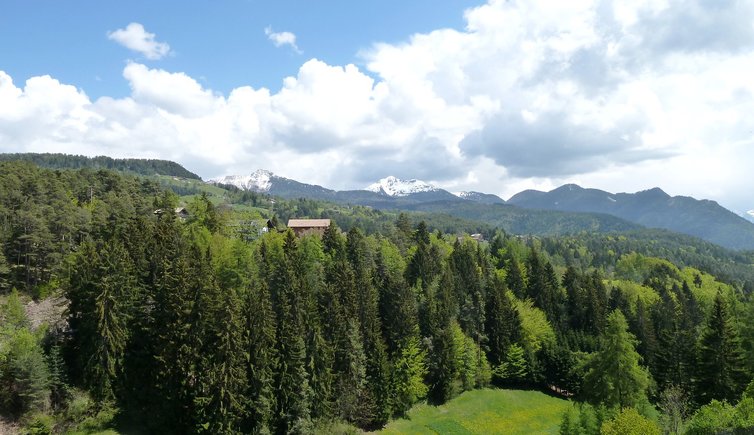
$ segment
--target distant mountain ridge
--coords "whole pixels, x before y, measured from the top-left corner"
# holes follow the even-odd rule
[[[362,190],[337,191],[277,176],[268,171],[259,170],[248,176],[232,176],[216,179],[211,182],[225,184],[287,198],[303,197],[389,209],[402,209],[432,212],[442,212],[458,217],[480,219],[520,234],[557,234],[579,232],[607,232],[633,230],[641,226],[669,230],[697,237],[728,248],[754,250],[754,224],[712,201],[680,196],[672,197],[659,188],[655,188],[635,193],[614,193],[567,184],[550,191],[525,190],[505,201],[495,195],[478,192],[462,192],[454,194],[423,181],[414,179],[404,180],[392,176],[381,179]]]
[[[529,209],[535,209],[608,214],[648,227],[666,229],[695,236],[734,249],[754,249],[754,224],[710,200],[699,200],[684,196],[670,196],[659,187],[634,193],[611,193],[597,189],[583,188],[574,184],[568,184],[547,192],[528,190],[518,193],[508,200],[509,204]]]
[[[172,161],[155,159],[116,159],[105,156],[90,157],[79,155],[72,155],[56,153],[8,153],[0,155],[0,161],[25,161],[30,162],[40,167],[51,169],[79,169],[83,168],[102,169],[109,169],[149,176],[154,175],[165,175],[191,179],[202,180],[197,174],[189,171],[179,164]]]
[[[488,204],[503,204],[507,203],[497,195],[485,193],[473,191],[469,191],[467,192],[458,192],[454,194],[460,198],[472,201]]]

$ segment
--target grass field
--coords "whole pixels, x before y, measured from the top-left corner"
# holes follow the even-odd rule
[[[411,409],[408,418],[392,421],[380,434],[558,434],[561,417],[570,402],[533,391],[487,389],[467,392],[439,407],[420,404]]]

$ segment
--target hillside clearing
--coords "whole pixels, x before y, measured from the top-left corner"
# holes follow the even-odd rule
[[[569,405],[568,401],[552,397],[540,392],[515,390],[485,389],[467,392],[445,404],[437,407],[420,403],[409,411],[408,418],[393,421],[379,433],[386,434],[511,434],[557,434],[563,413]]]

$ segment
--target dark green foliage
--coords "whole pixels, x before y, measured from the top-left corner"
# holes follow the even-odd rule
[[[0,154],[0,162],[6,161],[10,162],[19,161],[31,162],[40,167],[54,169],[80,169],[84,168],[97,169],[106,169],[130,172],[142,175],[165,175],[200,180],[199,176],[187,170],[180,165],[171,161],[150,159],[115,159],[105,156],[89,157],[76,155],[58,154],[18,153],[16,154]]]
[[[486,294],[487,296],[487,309],[486,330],[488,341],[488,355],[489,361],[492,367],[496,367],[504,361],[506,353],[511,345],[520,341],[521,337],[521,327],[518,313],[513,306],[510,300],[505,294],[506,290],[504,282],[498,277],[494,277],[489,280]]]
[[[716,396],[735,401],[744,384],[735,334],[750,338],[747,318],[754,309],[740,303],[739,286],[719,285],[731,308],[720,309],[709,295],[710,276],[676,267],[695,262],[744,278],[739,267],[752,259],[698,244],[684,245],[683,239],[655,243],[635,236],[516,237],[484,228],[489,244],[458,236],[468,223],[440,215],[417,215],[334,205],[309,199],[275,201],[275,211],[282,220],[303,216],[333,218],[349,232],[344,236],[334,223],[321,238],[273,231],[248,237],[231,228],[240,215],[264,212],[271,199],[228,189],[222,198],[211,193],[181,199],[149,182],[107,171],[50,171],[22,163],[0,163],[0,290],[19,286],[24,293],[41,297],[62,287],[69,302],[69,335],[52,326],[32,332],[17,295],[11,295],[3,315],[0,362],[3,406],[13,414],[52,410],[62,416],[71,400],[84,394],[97,400],[86,413],[106,423],[116,417],[124,432],[169,433],[306,433],[332,418],[373,430],[426,397],[430,403],[443,403],[462,391],[487,385],[493,375],[497,384],[541,388],[613,406],[645,406],[650,369],[658,387],[649,398],[663,403],[677,387],[691,393],[688,400],[701,405],[710,399],[698,385],[713,385]],[[566,426],[592,433],[614,416],[601,408],[584,407]],[[744,428],[753,414],[745,403],[734,413]],[[248,201],[260,209],[237,211],[222,201]],[[636,255],[636,252],[666,252],[676,263]],[[180,219],[170,211],[185,203],[190,216]],[[410,223],[426,218],[413,232]],[[726,365],[715,359],[729,354]],[[639,300],[631,291],[644,291]]]
[[[245,315],[248,350],[244,353],[248,356],[247,370],[248,390],[248,413],[242,426],[243,432],[251,432],[258,433],[270,431],[275,403],[274,377],[277,361],[275,344],[276,324],[269,293],[265,284],[260,284],[251,288],[246,295],[245,308]]]
[[[40,337],[31,332],[28,328],[28,322],[17,294],[13,292],[4,306],[0,307],[0,412],[6,414],[17,417],[27,412],[42,411],[48,406],[50,397],[50,377],[49,368],[40,341]]]
[[[723,299],[722,295],[718,293],[708,317],[706,327],[700,339],[699,346],[699,360],[697,372],[697,382],[698,396],[701,403],[707,403],[711,400],[726,400],[731,402],[739,396],[747,380],[744,370],[744,362],[737,331],[734,326],[727,302]]]

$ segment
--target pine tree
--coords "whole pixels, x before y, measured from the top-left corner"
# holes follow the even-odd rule
[[[649,376],[646,370],[638,364],[641,358],[635,349],[637,342],[634,336],[628,332],[628,325],[624,316],[620,311],[614,311],[608,316],[606,329],[601,339],[601,350],[593,355],[587,364],[587,372],[584,378],[584,390],[589,401],[598,404],[603,404],[609,407],[626,407],[635,406],[644,396],[649,384]]]
[[[109,243],[98,251],[91,243],[81,248],[79,265],[70,276],[68,294],[71,301],[70,322],[74,332],[73,345],[82,356],[87,355],[80,361],[83,377],[96,398],[103,400],[114,399],[114,384],[119,375],[122,367],[125,349],[128,341],[128,326],[130,314],[130,301],[135,287],[133,268],[127,253],[121,244]]]
[[[335,382],[336,396],[336,405],[342,419],[353,422],[362,420],[364,410],[361,404],[366,388],[366,359],[363,348],[362,339],[356,319],[352,318],[346,321],[345,328],[346,333],[344,342],[338,343],[336,354],[336,365],[337,369]]]
[[[402,275],[397,273],[391,273],[382,255],[378,254],[376,261],[375,283],[378,289],[379,299],[379,311],[385,339],[388,351],[391,355],[395,355],[398,351],[401,343],[405,338],[410,336],[418,326],[418,310],[416,298],[413,291],[408,285]]]
[[[247,370],[248,390],[247,394],[249,402],[248,410],[242,425],[242,433],[270,433],[275,403],[274,376],[277,364],[276,351],[276,322],[266,283],[261,283],[254,286],[248,291],[245,302],[245,316],[248,351],[248,363]]]
[[[428,399],[433,403],[441,404],[452,398],[455,393],[454,381],[457,371],[455,360],[456,351],[453,330],[453,304],[452,289],[453,283],[451,273],[446,268],[440,280],[427,288],[429,327],[431,342],[429,357],[429,372],[428,376],[429,386]]]
[[[367,402],[363,404],[366,410],[362,415],[374,415],[364,423],[368,425],[385,423],[391,414],[389,406],[389,374],[386,347],[381,335],[382,328],[378,312],[378,295],[371,276],[370,253],[363,235],[356,227],[348,232],[347,248],[351,265],[354,271],[356,284],[358,291],[358,302],[359,322],[362,328],[363,342],[363,347],[366,358],[366,374],[368,395]]]
[[[488,337],[489,359],[492,366],[496,367],[503,362],[506,354],[510,346],[520,340],[521,336],[521,328],[519,315],[506,295],[506,288],[503,280],[496,276],[488,280],[487,299],[487,309],[486,329]]]
[[[309,376],[306,370],[306,345],[303,332],[305,307],[302,303],[300,292],[300,284],[296,282],[295,270],[297,258],[297,240],[290,229],[285,236],[283,246],[284,257],[278,271],[279,275],[278,290],[278,322],[277,341],[279,361],[276,386],[277,405],[276,410],[277,421],[276,428],[277,433],[305,433],[311,429],[311,407],[312,393]]]
[[[707,403],[712,400],[725,400],[731,403],[737,400],[746,383],[740,340],[726,302],[721,293],[717,293],[702,336],[699,343],[699,360],[697,374],[697,396],[700,403]]]
[[[673,385],[690,392],[693,387],[691,383],[694,373],[697,355],[696,344],[696,329],[689,326],[689,320],[682,303],[679,303],[678,295],[673,293],[662,287],[660,302],[655,305],[652,319],[655,326],[657,342],[657,349],[654,358],[653,374],[661,391]]]
[[[464,242],[456,241],[449,259],[449,268],[453,277],[454,297],[459,303],[459,310],[458,321],[465,334],[472,338],[478,346],[484,345],[487,337],[484,330],[485,318],[485,293],[481,273],[481,267],[477,260],[476,243],[471,241]]]
[[[515,256],[508,254],[506,261],[506,282],[507,286],[517,298],[522,299],[526,297],[526,285],[520,263],[518,261]]]
[[[414,331],[403,339],[398,348],[398,356],[395,362],[391,383],[391,400],[393,412],[397,416],[404,416],[414,403],[426,396],[428,389],[424,382],[424,378],[427,374],[426,359],[426,353],[420,345],[418,325]]]
[[[196,410],[197,432],[210,433],[238,433],[240,428],[240,419],[245,411],[246,405],[245,391],[247,384],[244,356],[244,340],[241,319],[240,303],[233,289],[220,289],[212,279],[208,281],[203,293],[202,304],[204,312],[203,319],[206,323],[202,341],[203,349],[199,364],[197,393],[195,398]],[[211,264],[210,257],[205,257],[206,263]]]
[[[439,254],[430,242],[430,236],[426,224],[422,221],[418,225],[413,237],[416,242],[416,250],[413,255],[409,260],[406,271],[406,280],[412,287],[420,280],[423,286],[428,286],[436,276],[440,273],[442,268]]]

